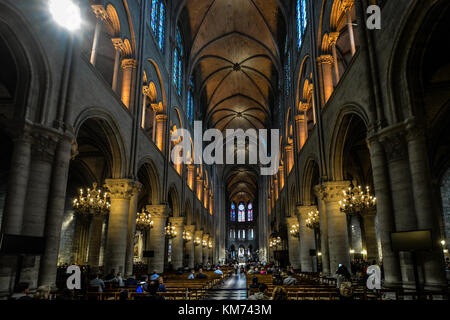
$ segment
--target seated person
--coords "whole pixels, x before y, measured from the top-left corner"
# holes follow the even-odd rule
[[[187,278],[189,280],[194,280],[195,278],[195,273],[193,268]]]
[[[163,278],[161,275],[157,281],[159,282],[159,287],[157,291],[158,292],[167,292],[167,290],[164,284]]]
[[[197,279],[207,279],[207,275],[203,273],[203,269],[201,268],[200,267],[199,272],[197,275]]]
[[[293,275],[291,271],[288,271],[287,276],[283,281],[283,285],[287,286],[291,286],[299,284],[298,283],[297,279],[293,277]]]
[[[252,284],[248,287],[251,288],[259,288],[259,284],[260,286],[258,279],[259,278],[255,276],[253,277],[252,278]]]
[[[14,291],[14,292],[10,298],[12,300],[32,300],[32,298],[33,297],[29,296],[29,284],[25,282],[22,282],[18,284]]]
[[[126,279],[125,283],[124,283],[126,287],[130,287],[137,286],[137,282],[135,276],[136,275],[132,275],[127,279]]]
[[[156,272],[155,270],[150,277],[150,281],[158,280],[159,276]]]
[[[150,283],[148,285],[148,294],[147,294],[143,296],[137,296],[136,295],[135,300],[165,300],[165,298],[157,293],[159,286],[159,285],[158,281],[150,281]]]
[[[273,277],[273,282],[271,282],[275,285],[282,285],[283,283],[283,279],[280,274],[274,274]]]
[[[183,268],[181,267],[179,267],[176,272],[177,275],[182,275],[183,273]]]
[[[218,275],[223,275],[223,273],[220,268],[221,267],[217,267],[217,269],[213,272]]]
[[[89,284],[89,286],[93,288],[97,288],[98,292],[103,292],[103,290],[105,287],[104,281],[101,279],[100,278],[99,274],[92,276],[92,278]]]
[[[260,284],[259,289],[259,291],[253,295],[252,295],[247,299],[250,300],[269,300],[269,298],[266,293],[267,293],[268,289],[267,285],[265,284]]]
[[[275,287],[273,291],[272,297],[271,300],[288,300],[288,298],[286,290],[282,287]]]
[[[144,293],[148,291],[148,285],[147,280],[148,282],[148,278],[147,276],[143,276],[140,283],[139,284],[136,290],[137,293]]]

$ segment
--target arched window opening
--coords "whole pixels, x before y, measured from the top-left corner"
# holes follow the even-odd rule
[[[250,202],[247,207],[247,221],[253,221],[253,207],[251,202]]]
[[[230,215],[230,220],[233,222],[237,221],[236,220],[236,211],[235,204],[233,203],[231,204]]]
[[[159,0],[152,0],[151,15],[151,27],[156,41],[161,52],[164,52],[164,45],[165,23],[165,7],[163,1]]]
[[[181,96],[182,92],[182,86],[183,72],[182,74],[183,66],[183,60],[184,54],[183,43],[181,33],[179,27],[177,27],[176,32],[176,46],[174,54],[173,76],[173,80],[175,85],[177,89],[177,93]]]
[[[240,203],[238,207],[238,222],[245,222],[245,207],[243,203]]]
[[[307,25],[306,1],[307,0],[297,0],[296,11],[296,16],[297,22],[296,20],[297,28],[297,46],[299,50],[300,50]]]

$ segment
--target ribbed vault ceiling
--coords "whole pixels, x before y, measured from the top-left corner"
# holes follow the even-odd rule
[[[189,22],[192,46],[189,53],[190,71],[197,76],[197,86],[200,90],[202,114],[207,125],[221,130],[230,129],[260,129],[269,127],[274,98],[277,94],[278,82],[281,67],[280,58],[280,45],[285,43],[285,25],[278,2],[274,0],[189,0],[185,3]],[[229,194],[235,202],[254,200],[257,183],[249,170],[232,172],[227,181]]]

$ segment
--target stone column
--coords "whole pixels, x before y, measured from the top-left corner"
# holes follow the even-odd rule
[[[108,15],[103,5],[93,5],[91,6],[97,19],[96,24],[91,53],[91,57],[90,60],[91,64],[95,66],[96,59],[97,55],[97,49],[103,22],[108,16]]]
[[[142,111],[141,116],[142,114],[141,123],[141,128],[145,130],[146,128],[146,124],[147,100],[150,94],[150,91],[149,86],[143,86],[142,89],[142,93],[143,97],[142,102]],[[153,136],[152,134],[152,138],[153,140]]]
[[[307,139],[307,132],[305,129],[306,123],[304,114],[298,114],[295,119],[296,119],[297,133],[297,140],[298,150],[301,150]]]
[[[318,204],[320,227],[320,251],[321,255],[320,258],[322,262],[322,273],[325,275],[331,275],[330,268],[329,252],[328,237],[328,230],[327,215],[325,203],[322,197],[321,186],[317,184],[314,188],[314,191],[318,200]]]
[[[102,215],[94,215],[91,222],[89,234],[89,243],[88,260],[88,264],[93,272],[97,271],[99,264],[100,251],[101,247],[104,216]]]
[[[317,208],[314,206],[296,206],[300,233],[300,256],[301,268],[302,272],[314,272],[314,264],[313,257],[310,256],[310,250],[315,249],[315,237],[314,230],[306,227],[306,221],[310,212],[316,212]]]
[[[25,201],[25,207],[23,221],[22,235],[41,237],[44,236],[49,195],[54,155],[56,144],[56,138],[49,133],[39,132],[33,132],[33,140],[31,162],[28,184],[27,195]],[[30,288],[33,289],[37,286],[40,260],[41,257],[29,256],[31,257],[25,257],[20,281],[30,282]]]
[[[39,285],[51,285],[55,284],[56,278],[58,257],[60,240],[64,211],[70,158],[71,158],[72,142],[70,138],[63,138],[59,141],[53,165],[53,169],[51,185],[51,198],[50,196],[47,212],[47,218],[45,222],[45,229],[44,233],[45,239],[45,249],[44,254],[40,260]]]
[[[348,238],[347,219],[346,214],[341,212],[339,202],[343,196],[343,190],[348,187],[349,183],[345,181],[332,181],[321,184],[321,197],[325,203],[327,217],[328,231],[329,256],[330,262],[330,271],[333,276],[339,264],[345,265],[348,269],[350,268],[349,243]]]
[[[351,12],[352,9],[354,4],[354,0],[344,0],[343,3],[344,9],[346,12],[347,21],[347,25],[349,33],[350,43],[351,48],[352,56],[354,56],[356,52],[355,40],[354,36],[353,25],[352,21]]]
[[[203,180],[201,178],[197,178],[197,184],[196,182],[197,190],[197,197],[200,201],[201,203],[202,199],[203,185]]]
[[[332,72],[333,66],[332,68],[333,62],[333,57],[330,55],[322,55],[317,58],[317,61],[319,66],[319,70],[322,78],[323,92],[323,98],[322,105],[325,105],[329,99],[332,94],[334,89],[333,86],[333,70]]]
[[[395,232],[394,215],[392,206],[391,193],[389,183],[388,170],[386,158],[383,147],[377,138],[369,138],[370,147],[369,148],[371,158],[375,195],[377,199],[377,216],[379,228],[378,230],[380,237],[382,250],[384,275],[384,281],[383,285],[386,287],[398,287],[401,283],[401,276],[398,255],[392,250],[391,241],[391,232]]]
[[[294,225],[298,224],[298,220],[296,216],[292,216],[294,217],[287,217],[286,219],[286,223],[288,235],[288,244],[289,258],[291,266],[295,269],[300,269],[300,242],[299,238],[297,238],[291,235],[290,231],[293,225]]]
[[[203,247],[203,242],[202,245],[202,251],[203,261],[203,265],[206,265],[208,263],[209,257],[208,244],[207,246],[209,239],[209,234],[204,234],[203,237],[203,241],[206,241],[206,247]]]
[[[134,247],[134,242],[136,230],[136,223],[137,209],[139,194],[142,189],[142,184],[136,180],[133,185],[132,195],[130,201],[128,220],[127,244],[126,253],[126,264],[124,276],[129,276],[133,274],[133,269]]]
[[[184,217],[173,217],[169,218],[169,220],[172,224],[173,228],[174,226],[177,233],[176,237],[172,239],[172,263],[174,270],[176,270],[181,267],[183,267],[183,248],[184,244],[183,241],[184,221]]]
[[[185,246],[186,250],[186,254],[189,256],[188,259],[188,268],[192,269],[193,268],[194,268],[195,261],[194,259],[195,255],[194,250],[194,238],[195,226],[193,225],[188,225],[184,227],[185,231],[189,233],[190,234],[192,239],[191,240],[186,242]]]
[[[195,247],[195,264],[201,265],[202,263],[203,265],[203,259],[202,242],[201,244],[203,237],[203,231],[196,231],[195,234],[194,239],[200,239],[200,244],[196,246]]]
[[[122,86],[121,99],[124,104],[127,108],[130,108],[130,103],[132,100],[132,94],[134,93],[133,86],[133,71],[136,69],[137,65],[137,61],[133,59],[123,59],[121,64],[122,72]]]
[[[2,227],[2,233],[20,235],[22,228],[25,203],[29,175],[32,141],[28,132],[23,132],[14,142],[14,148],[11,160],[8,182],[8,189],[6,197]],[[11,293],[13,289],[14,277],[16,269],[17,257],[9,256],[4,256],[0,258],[0,295]]]
[[[339,83],[340,77],[338,61],[336,46],[337,41],[339,37],[339,33],[337,32],[332,32],[334,33],[330,33],[329,36],[330,45],[332,48],[333,61],[335,80],[335,87]]]
[[[127,179],[107,179],[105,182],[109,190],[111,206],[109,216],[104,268],[105,272],[108,273],[113,269],[117,272],[125,273],[125,263],[127,245],[128,225],[128,221],[130,206],[130,201],[136,190],[137,183],[135,181]]]
[[[367,260],[370,264],[374,260],[378,262],[378,253],[375,224],[376,209],[369,209],[362,213],[362,227],[364,235],[363,237],[365,242],[365,248],[367,252]]]
[[[390,187],[392,195],[392,199],[395,219],[395,231],[399,232],[406,231],[417,230],[417,221],[414,208],[414,201],[411,184],[412,184],[408,160],[408,154],[404,131],[398,130],[389,132],[382,137],[382,141],[385,148],[388,161],[388,167],[390,179]],[[399,252],[401,276],[404,289],[415,289],[415,281],[412,256],[410,252]]]
[[[170,208],[166,205],[149,205],[145,208],[149,211],[154,222],[153,228],[150,230],[149,243],[149,250],[154,251],[154,257],[149,259],[148,271],[149,273],[153,272],[162,273],[164,270],[165,248],[165,231],[166,223],[169,213]]]
[[[421,252],[418,254],[423,265],[424,281],[425,290],[441,290],[448,287],[443,266],[445,265],[442,250],[438,244],[440,240],[440,232],[438,219],[436,207],[433,202],[432,186],[431,179],[432,175],[430,169],[428,161],[428,152],[424,130],[413,123],[408,124],[408,132],[407,136],[409,159],[414,200],[417,218],[417,226],[418,230],[431,230],[433,246],[433,250],[428,252]]]
[[[115,49],[115,58],[113,76],[112,85],[112,89],[113,91],[117,91],[118,77],[119,77],[120,57],[121,52],[124,48],[124,44],[121,38],[111,38],[112,42]]]
[[[167,115],[163,114],[159,114],[157,115],[156,116],[156,144],[158,148],[162,151],[164,150],[165,146],[165,135],[167,123],[167,119],[168,119]]]

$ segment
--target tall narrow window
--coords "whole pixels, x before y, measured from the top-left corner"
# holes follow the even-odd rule
[[[186,111],[188,120],[191,124],[192,125],[193,124],[194,116],[194,111],[193,113],[194,107],[194,84],[193,77],[191,77],[190,82],[187,99],[187,109]]]
[[[249,229],[248,234],[248,240],[252,240],[254,239],[254,235],[253,231],[254,233],[253,229]]]
[[[230,215],[230,220],[233,222],[237,221],[236,220],[236,215],[235,204],[233,203],[231,204]]]
[[[179,27],[177,27],[176,32],[176,48],[174,54],[173,78],[175,86],[177,87],[177,92],[181,97],[182,91],[183,75],[182,70],[183,72],[183,63],[184,51],[182,38],[181,33]]]
[[[164,45],[165,23],[165,8],[164,4],[162,0],[152,0],[151,15],[151,27],[156,41],[162,53],[164,50]]]
[[[245,222],[245,207],[243,203],[240,203],[238,207],[238,222]]]
[[[253,207],[251,202],[249,202],[249,204],[247,206],[247,221],[253,221]]]
[[[303,42],[303,39],[307,24],[306,0],[297,0],[296,12],[297,28],[297,43],[298,49],[300,49]]]

